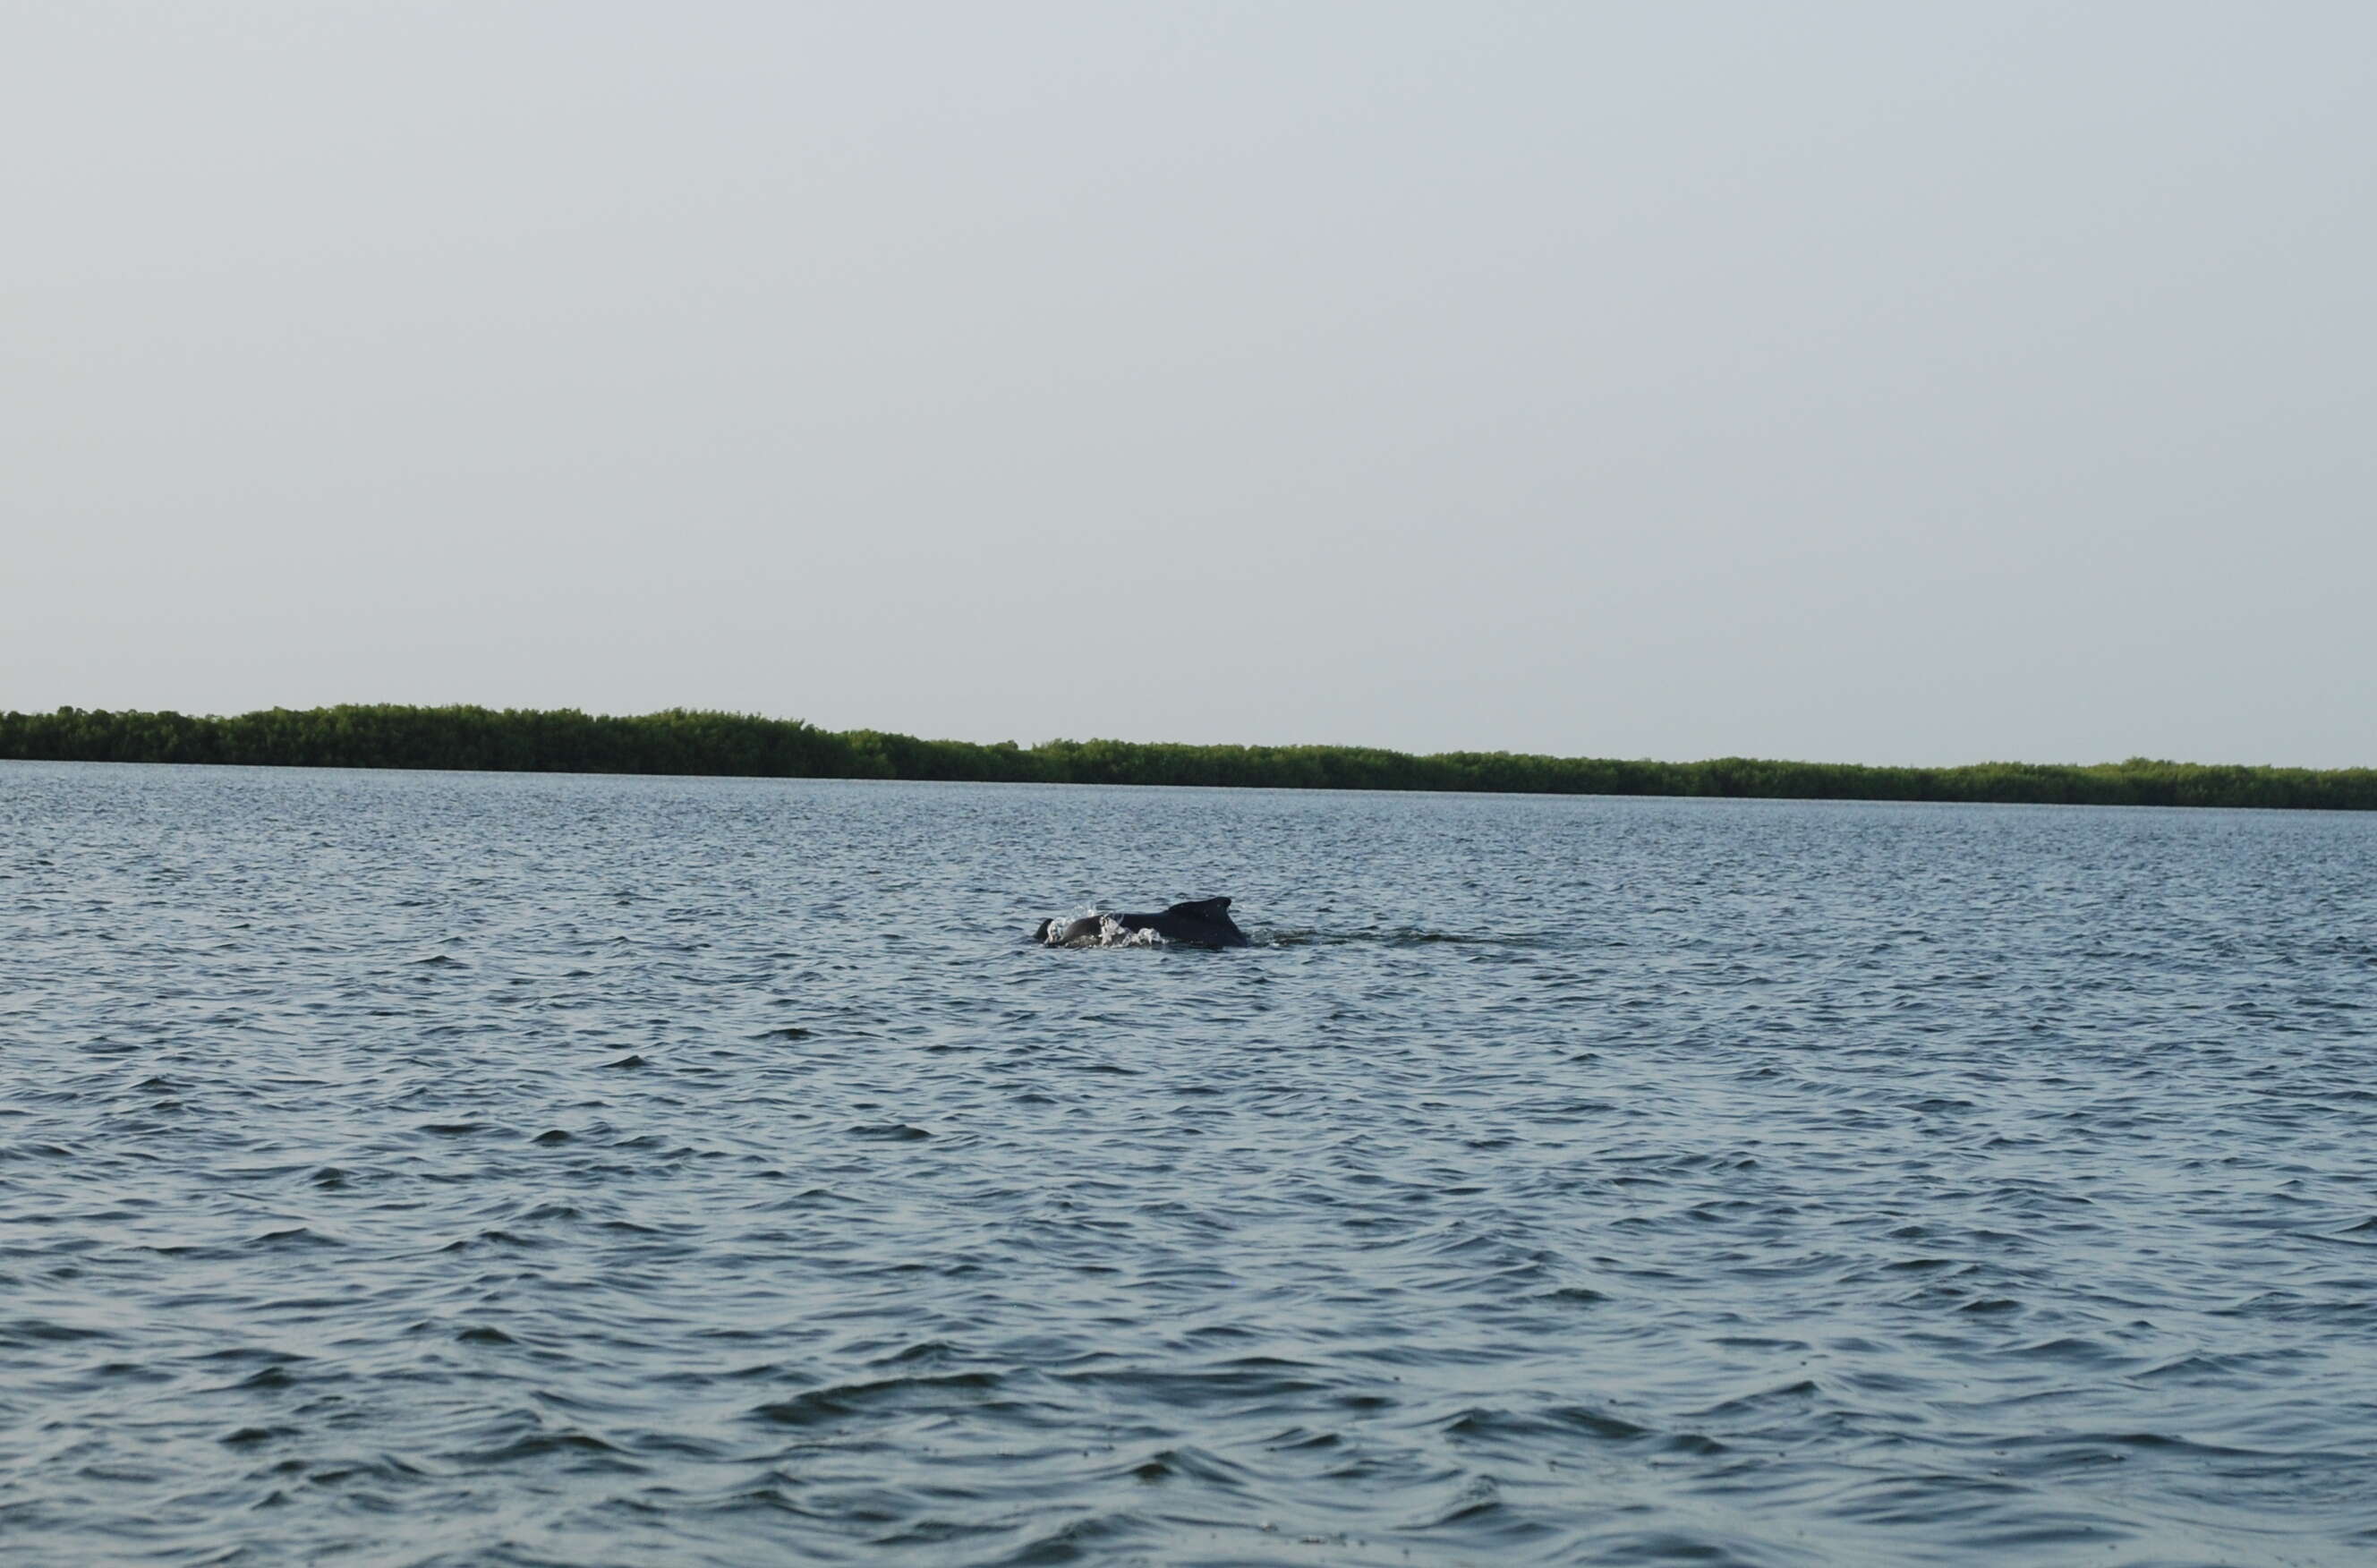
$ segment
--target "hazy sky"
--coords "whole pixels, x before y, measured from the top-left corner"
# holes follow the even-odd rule
[[[2377,764],[2377,5],[2308,4],[993,5],[22,2],[0,12],[0,705],[242,709],[359,700],[741,710],[962,738],[1301,741],[1690,758],[1726,753],[1876,761],[2177,758]]]

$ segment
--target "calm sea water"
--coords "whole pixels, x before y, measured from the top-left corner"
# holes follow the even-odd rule
[[[0,1560],[159,1563],[2357,1563],[2377,1560],[2377,820],[2345,816],[0,765]],[[1038,916],[1232,894],[1252,949],[1045,951],[1021,940]]]

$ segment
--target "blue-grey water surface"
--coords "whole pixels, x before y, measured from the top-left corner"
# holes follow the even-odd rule
[[[1,765],[0,809],[0,1560],[14,1563],[2370,1563],[2377,1538],[2377,819],[2300,814]],[[1252,949],[1045,951],[1021,940],[1037,917],[1229,893]]]

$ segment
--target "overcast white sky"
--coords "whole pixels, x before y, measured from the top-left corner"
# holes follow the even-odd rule
[[[1364,743],[1687,759],[1726,753],[1868,761],[2176,758],[2331,765],[2377,760],[2377,4],[993,4],[53,3],[0,7],[0,708],[303,706],[343,700],[734,709],[950,737]]]

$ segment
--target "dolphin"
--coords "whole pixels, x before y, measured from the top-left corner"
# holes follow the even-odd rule
[[[1093,915],[1064,923],[1045,919],[1039,922],[1031,940],[1051,946],[1069,946],[1077,943],[1096,944],[1103,936],[1105,916]]]
[[[1096,914],[1067,922],[1042,920],[1034,930],[1033,940],[1047,945],[1104,944],[1111,931],[1126,934],[1148,929],[1167,942],[1216,948],[1249,946],[1248,938],[1228,916],[1232,899],[1218,897],[1176,904],[1158,913]]]

